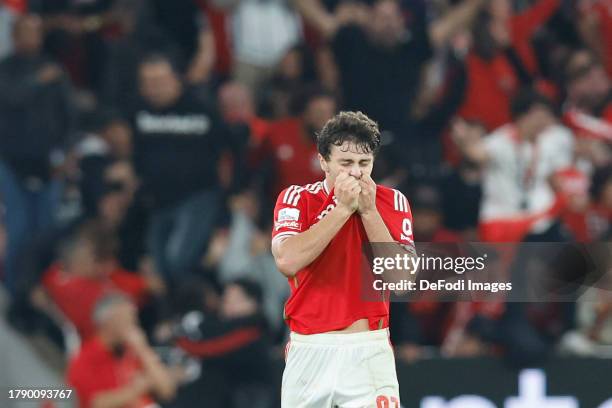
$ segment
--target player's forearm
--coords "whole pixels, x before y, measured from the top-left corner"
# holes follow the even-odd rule
[[[272,250],[278,268],[286,277],[292,277],[299,271],[314,261],[323,251],[353,213],[350,210],[342,206],[338,205],[332,210],[320,221],[307,230],[299,234],[287,238],[282,241],[273,244]]]
[[[365,214],[361,214],[361,218],[367,235],[370,242],[395,242],[392,237],[381,216],[378,210],[373,210]]]
[[[394,240],[389,231],[380,214],[376,209],[360,216],[370,243],[374,243],[372,249],[374,257],[391,258],[395,258],[398,253],[402,256],[406,254],[411,257],[416,255],[415,250],[408,250]],[[416,271],[401,269],[398,270],[388,270],[383,275],[383,279],[388,282],[398,282],[402,280],[416,280]],[[401,294],[401,291],[396,291],[396,293]]]
[[[374,245],[372,249],[375,257],[395,257],[399,252],[402,256],[407,252],[405,248],[393,239],[379,212],[375,210],[361,216],[364,227],[370,243],[379,244],[388,244],[386,245]],[[408,251],[409,256],[413,256],[415,252]]]

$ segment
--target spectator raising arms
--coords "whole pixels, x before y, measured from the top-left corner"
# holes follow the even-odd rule
[[[551,226],[550,218],[554,215],[555,196],[548,180],[556,171],[571,165],[573,141],[570,131],[558,125],[549,100],[528,89],[519,94],[512,102],[513,122],[497,130],[484,138],[470,141],[458,140],[459,146],[468,159],[484,166],[483,194],[480,211],[481,239],[494,242],[515,242],[522,239],[533,227],[541,233]]]
[[[346,109],[361,110],[379,122],[382,129],[399,131],[406,120],[410,111],[412,97],[416,94],[423,64],[432,56],[433,48],[443,46],[453,34],[472,20],[485,2],[481,0],[465,0],[442,17],[428,25],[425,18],[425,10],[417,8],[402,10],[399,2],[394,0],[378,0],[370,7],[360,3],[342,3],[335,14],[329,14],[317,0],[296,0],[295,4],[306,20],[331,40],[332,48],[340,73],[344,105]]]
[[[550,18],[560,5],[560,0],[540,0],[522,13],[514,14],[511,2],[507,0],[494,0],[489,3],[488,9],[480,15],[473,31],[474,47],[467,59],[468,87],[464,103],[460,111],[461,115],[469,119],[481,121],[490,132],[511,119],[510,102],[512,98],[522,86],[528,86],[537,79],[538,69],[534,52],[530,42],[536,30]]]

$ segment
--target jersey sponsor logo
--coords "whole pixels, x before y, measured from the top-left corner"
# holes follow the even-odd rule
[[[277,222],[290,221],[297,221],[299,218],[300,211],[296,208],[284,208],[279,211],[278,215]]]
[[[282,222],[276,222],[275,225],[275,230],[277,231],[282,228],[287,228],[291,229],[300,230],[302,224],[295,221],[284,221]]]
[[[414,240],[409,236],[406,236],[406,235],[402,233],[400,237],[401,242],[402,241],[406,241],[411,242]]]

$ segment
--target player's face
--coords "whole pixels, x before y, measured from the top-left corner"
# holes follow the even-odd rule
[[[365,152],[363,148],[351,142],[345,142],[339,146],[332,146],[329,158],[329,160],[325,160],[320,154],[319,157],[322,170],[325,172],[328,185],[331,188],[335,183],[336,178],[340,173],[345,172],[357,179],[361,179],[362,175],[371,175],[374,160],[374,156],[372,152]]]

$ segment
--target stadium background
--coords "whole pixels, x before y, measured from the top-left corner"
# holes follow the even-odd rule
[[[66,381],[68,362],[97,330],[90,317],[97,300],[110,291],[123,291],[138,305],[140,325],[165,364],[189,367],[180,377],[186,382],[164,406],[276,407],[286,330],[281,318],[288,287],[274,266],[269,247],[272,207],[280,189],[321,179],[312,135],[339,109],[362,110],[380,123],[384,143],[376,164],[375,180],[403,191],[412,205],[416,241],[461,242],[484,240],[597,242],[610,240],[612,212],[612,84],[612,1],[606,0],[409,0],[392,1],[276,0],[0,0],[0,241],[2,278],[1,385],[8,387],[58,386]],[[610,407],[611,304],[596,302],[488,305],[431,301],[392,305],[392,329],[404,405],[412,407]],[[554,202],[546,212],[547,230],[533,230],[542,218],[536,211],[506,223],[491,236],[479,228],[479,212],[484,195],[506,194],[482,183],[488,170],[465,153],[499,127],[512,122],[511,101],[527,88],[546,96],[554,104],[560,131],[572,140],[554,152],[572,160],[547,170]],[[21,403],[2,399],[2,406],[65,406],[60,403]],[[545,395],[576,398],[569,400],[541,400]],[[550,159],[541,154],[533,166]]]

